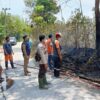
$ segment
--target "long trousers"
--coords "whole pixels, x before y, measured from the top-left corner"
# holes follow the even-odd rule
[[[60,75],[60,69],[61,65],[59,57],[55,56],[54,57],[54,75],[55,77],[59,77]]]
[[[48,65],[50,70],[54,69],[54,62],[53,55],[48,55]]]
[[[11,67],[14,68],[13,57],[10,53],[9,55],[5,55],[5,66],[7,70],[8,68],[8,61],[10,61]]]
[[[39,72],[38,76],[39,78],[43,78],[46,74],[46,70],[44,64],[40,64],[39,67]]]
[[[29,57],[25,57],[24,55],[24,74],[26,75],[28,72],[28,70],[27,67],[28,69]]]
[[[44,88],[47,83],[46,74],[46,69],[44,64],[40,64],[39,66],[40,68],[39,69],[38,80],[39,84],[39,88]]]

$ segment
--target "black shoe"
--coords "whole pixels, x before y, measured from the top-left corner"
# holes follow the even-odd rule
[[[39,89],[43,90],[47,90],[48,88],[48,86],[43,86],[45,87],[39,87]]]
[[[46,85],[51,85],[51,83],[49,82],[47,82]]]
[[[56,78],[62,78],[59,76],[53,76]]]
[[[12,69],[16,69],[16,67],[12,67]]]
[[[8,68],[5,69],[8,70]]]

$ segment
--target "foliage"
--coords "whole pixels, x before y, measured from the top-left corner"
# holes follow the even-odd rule
[[[53,15],[59,12],[59,8],[54,0],[25,0],[25,3],[28,8],[31,8],[32,11],[31,12],[30,17],[35,24],[37,25],[41,25],[42,27],[43,23],[53,24],[51,23],[54,23],[56,21],[56,17]],[[32,4],[34,4],[34,8],[33,6],[34,9],[32,9]]]
[[[82,47],[90,47],[91,41],[95,44],[95,34],[94,36],[95,32],[95,24],[93,20],[88,17],[82,15],[82,14],[79,9],[76,9],[72,14],[69,20],[66,24],[67,26],[68,32],[72,34],[70,35],[73,36],[75,47],[77,48],[81,46]]]
[[[2,36],[5,37],[7,35],[15,35],[16,37],[16,33],[18,35],[19,34],[20,35],[24,33],[31,33],[31,30],[30,25],[27,24],[24,20],[17,16],[9,15],[11,14],[6,14],[6,17],[5,15],[2,11],[0,14],[0,33],[4,35]]]
[[[44,34],[54,33],[58,31],[59,32],[61,32],[63,37],[62,42],[64,45],[68,45],[76,47],[76,48],[81,47],[95,47],[95,21],[92,19],[86,16],[84,16],[80,10],[81,9],[75,9],[75,10],[72,14],[69,19],[66,23],[59,21],[57,21],[55,16],[54,16],[58,11],[59,13],[59,8],[56,3],[55,0],[25,0],[25,3],[28,8],[27,10],[31,10],[30,11],[29,15],[32,20],[33,25],[33,29],[32,36],[33,34],[33,39],[34,39],[38,40],[37,39],[39,35],[39,34],[43,33]],[[34,4],[34,6],[31,5]]]

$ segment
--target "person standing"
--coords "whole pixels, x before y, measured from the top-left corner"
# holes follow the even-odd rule
[[[39,72],[38,76],[39,88],[42,89],[48,89],[47,84],[48,86],[48,83],[46,77],[46,73],[48,65],[48,58],[47,49],[45,43],[45,36],[44,35],[40,35],[39,37],[40,43],[38,44],[37,51],[39,54],[41,58],[39,62]]]
[[[0,82],[1,84],[4,80],[4,78],[2,78],[2,75],[3,69],[1,65],[2,58],[1,54],[0,55]],[[0,49],[0,53],[1,53],[2,53],[1,47]]]
[[[14,55],[12,48],[12,47],[9,41],[10,41],[10,39],[8,35],[5,39],[5,43],[3,45],[4,52],[5,60],[5,66],[8,71],[8,61],[10,61],[11,67],[14,68],[16,67],[14,67],[13,58],[13,53]]]
[[[30,44],[29,43],[29,39],[27,35],[24,35],[23,38],[23,42],[21,46],[22,51],[24,60],[24,74],[25,76],[29,75],[30,72],[28,70],[28,65],[31,52]]]
[[[54,76],[58,78],[59,78],[60,74],[60,69],[62,61],[61,47],[59,39],[61,38],[61,34],[60,33],[56,33],[56,39],[53,44],[54,44],[54,58],[53,56],[54,62]]]
[[[47,45],[48,57],[48,65],[50,70],[53,70],[54,65],[53,67],[54,64],[53,63],[53,47],[52,38],[53,38],[52,34],[49,34],[46,44]]]
[[[2,74],[3,70],[0,64],[0,83],[4,81],[4,78],[2,78]]]

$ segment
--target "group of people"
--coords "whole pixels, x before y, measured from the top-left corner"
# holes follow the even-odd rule
[[[61,47],[59,39],[61,38],[61,34],[59,32],[55,34],[55,38],[52,34],[49,34],[48,39],[46,39],[45,35],[40,35],[39,37],[39,41],[40,41],[37,47],[37,48],[36,52],[37,51],[40,57],[39,62],[38,60],[39,66],[39,72],[38,76],[39,88],[42,89],[48,89],[48,85],[51,83],[47,82],[46,75],[46,73],[48,69],[52,72],[54,72],[54,77],[59,78],[60,76],[60,69],[62,61]],[[31,73],[28,69],[29,58],[30,58],[32,48],[31,50],[31,44],[30,44],[28,35],[24,35],[23,37],[23,41],[21,47],[22,52],[24,60],[24,75],[27,76],[28,76],[30,72]],[[11,45],[9,41],[9,37],[8,35],[5,39],[5,41],[3,45],[5,60],[5,67],[7,71],[8,69],[8,62],[9,60],[12,68],[13,69],[17,68],[14,65],[13,59],[13,55],[14,53]],[[0,79],[4,79],[1,76],[2,71],[2,67],[0,67],[1,71],[0,69]]]
[[[23,38],[23,42],[21,46],[22,51],[24,60],[24,75],[26,75],[27,77],[28,73],[31,73],[27,70],[29,61],[31,51],[31,47],[32,45],[30,41],[29,40],[28,36],[26,35],[24,35]],[[3,46],[5,61],[5,66],[6,70],[10,69],[8,68],[8,64],[9,60],[12,68],[13,69],[17,68],[14,66],[13,57],[14,54],[11,43],[10,42],[10,38],[8,35],[5,39]],[[3,70],[0,64],[0,83],[4,81],[4,78],[2,78],[2,72]]]
[[[54,77],[59,78],[60,76],[60,69],[62,61],[61,47],[59,39],[61,38],[61,34],[60,33],[56,33],[55,37],[55,41],[53,38],[53,35],[51,34],[49,35],[47,40],[45,39],[45,35],[40,35],[39,37],[40,43],[38,44],[37,51],[41,58],[39,62],[39,76],[38,74],[39,88],[42,89],[47,89],[48,87],[47,85],[49,84],[46,79],[46,73],[48,69],[54,72]]]

